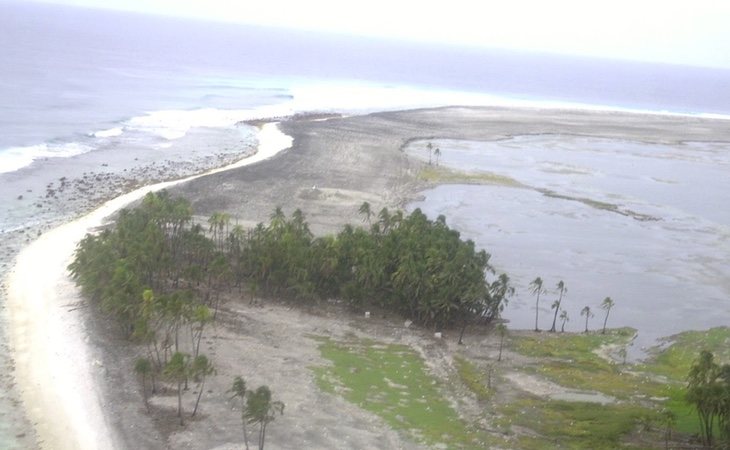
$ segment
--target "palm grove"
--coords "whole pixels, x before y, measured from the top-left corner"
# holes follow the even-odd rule
[[[423,326],[464,328],[469,324],[487,324],[498,317],[513,290],[506,275],[484,278],[494,274],[487,252],[476,250],[473,241],[463,241],[457,231],[449,229],[443,216],[431,221],[418,209],[408,215],[383,209],[375,216],[366,202],[360,209],[368,228],[347,225],[336,235],[314,237],[300,209],[288,217],[277,207],[269,222],[248,230],[231,223],[231,217],[218,212],[209,219],[207,228],[193,223],[190,202],[164,192],[148,194],[137,208],[121,211],[114,225],[96,234],[88,234],[79,244],[69,270],[85,296],[114,318],[128,338],[144,345],[145,352],[133,367],[143,381],[144,399],[162,385],[178,393],[177,413],[183,423],[182,393],[190,381],[197,384],[198,394],[192,414],[197,412],[206,377],[214,372],[214,363],[199,351],[203,331],[217,318],[221,294],[229,292],[276,298],[306,305],[329,299],[341,299],[356,310],[376,308],[397,314]],[[263,448],[266,426],[283,409],[283,403],[273,400],[269,387],[240,391],[245,382],[236,378],[233,390],[241,402],[244,437],[248,447],[246,424],[259,424],[259,446]]]

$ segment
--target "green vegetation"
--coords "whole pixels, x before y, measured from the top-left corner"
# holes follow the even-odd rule
[[[216,212],[209,220],[209,238],[200,225],[190,225],[192,212],[187,201],[171,198],[164,193],[146,195],[140,208],[122,211],[115,227],[83,239],[69,268],[74,279],[82,288],[85,294],[118,320],[125,329],[154,348],[159,363],[159,346],[165,355],[171,341],[177,352],[180,332],[188,326],[199,337],[210,316],[203,306],[217,314],[221,291],[232,287],[255,286],[262,295],[310,303],[319,299],[336,298],[344,299],[355,308],[378,307],[395,312],[419,324],[441,328],[476,322],[487,323],[498,317],[513,290],[506,275],[502,274],[489,283],[484,276],[493,272],[487,252],[475,250],[474,242],[462,240],[458,232],[448,228],[443,215],[432,222],[418,209],[409,215],[382,209],[368,231],[348,225],[336,236],[314,238],[301,211],[297,210],[288,219],[280,208],[276,208],[268,225],[260,224],[248,232],[237,226],[229,231],[230,216]],[[369,205],[363,204],[361,210],[370,221]],[[164,336],[157,336],[164,321]]]
[[[254,390],[247,390],[245,380],[240,376],[236,376],[229,391],[233,394],[231,398],[240,400],[242,426],[245,448],[248,450],[249,446],[247,424],[259,424],[258,443],[259,450],[264,450],[266,431],[268,424],[274,421],[277,414],[283,415],[285,406],[283,402],[273,399],[271,391],[268,386],[263,385]]]
[[[474,393],[479,401],[484,402],[490,400],[494,392],[491,388],[490,374],[484,374],[471,362],[463,357],[455,356],[454,361],[460,381],[473,393]]]
[[[514,336],[512,340],[515,350],[524,355],[542,358],[542,363],[531,370],[559,384],[576,389],[600,392],[621,399],[629,399],[633,396],[659,396],[664,392],[664,384],[654,381],[650,375],[625,372],[619,365],[600,355],[600,351],[609,347],[620,348],[628,345],[637,331],[630,328],[606,330],[606,334],[563,334],[559,335],[547,334]]]
[[[688,434],[700,434],[701,430],[699,426],[696,410],[686,399],[689,374],[693,365],[704,350],[713,352],[713,361],[726,364],[730,362],[730,327],[719,327],[704,331],[686,331],[665,340],[666,348],[658,347],[652,351],[652,357],[644,364],[639,365],[637,369],[654,375],[666,382],[666,387],[661,395],[666,398],[665,407],[675,415],[675,426],[677,431]]]
[[[524,398],[508,403],[500,408],[500,412],[503,416],[502,425],[524,427],[538,433],[540,437],[530,436],[521,436],[514,447],[527,450],[551,448],[560,449],[614,449],[624,447],[621,440],[637,428],[637,423],[647,417],[647,413],[654,416],[652,411],[639,406],[623,404],[609,405],[600,405],[592,403],[559,401],[534,398]]]
[[[415,439],[427,444],[445,444],[450,448],[484,448],[489,436],[461,420],[442,394],[443,386],[429,374],[421,358],[409,347],[402,345],[387,345],[368,340],[353,339],[341,342],[319,337],[321,354],[333,365],[314,368],[319,386],[326,391],[339,394],[349,401],[380,416],[394,429],[405,430]]]

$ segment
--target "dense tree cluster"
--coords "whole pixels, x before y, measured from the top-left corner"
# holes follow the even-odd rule
[[[513,289],[507,276],[502,274],[489,283],[484,277],[494,273],[487,252],[476,250],[473,242],[462,240],[458,232],[449,228],[443,216],[431,221],[418,209],[409,215],[384,209],[374,218],[366,203],[360,208],[370,225],[368,229],[347,225],[336,235],[314,237],[300,209],[288,217],[277,207],[268,225],[260,224],[249,230],[230,225],[230,216],[218,212],[210,218],[207,232],[200,224],[192,224],[192,211],[188,202],[162,193],[147,195],[138,208],[121,212],[115,226],[96,235],[88,235],[79,245],[69,271],[87,296],[100,304],[103,310],[115,316],[130,333],[152,343],[157,353],[166,349],[178,351],[179,331],[189,326],[191,336],[198,336],[211,312],[215,317],[220,291],[246,287],[254,294],[304,302],[326,299],[340,299],[359,309],[376,307],[395,312],[417,323],[440,328],[475,322],[488,322],[498,317]],[[151,339],[148,333],[159,333],[159,340]]]
[[[717,445],[717,448],[730,448],[730,364],[719,365],[715,362],[713,353],[706,351],[702,351],[697,361],[693,364],[688,375],[688,383],[686,395],[686,399],[696,410],[699,420],[702,437],[705,445],[710,446]],[[714,442],[717,429],[720,442]]]

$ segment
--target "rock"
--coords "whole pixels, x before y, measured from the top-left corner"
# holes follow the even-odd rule
[[[365,313],[365,318],[370,318],[370,313],[371,312],[367,311]]]
[[[440,332],[435,332],[434,335],[435,338],[440,339],[442,338],[442,333]]]

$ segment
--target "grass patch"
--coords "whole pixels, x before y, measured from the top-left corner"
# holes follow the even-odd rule
[[[433,183],[442,183],[485,184],[512,187],[524,187],[524,185],[510,177],[489,172],[464,172],[437,166],[425,166],[419,171],[418,178],[421,180]]]
[[[470,391],[474,393],[479,401],[487,401],[492,397],[493,391],[487,386],[486,381],[487,376],[483,373],[471,362],[461,357],[455,356],[454,359],[459,379],[467,386]]]
[[[439,382],[429,375],[421,358],[409,347],[402,345],[387,345],[368,340],[352,339],[342,342],[319,338],[321,355],[331,362],[331,366],[314,368],[314,372],[319,386],[327,392],[336,392],[347,400],[381,417],[393,428],[407,431],[415,440],[428,444],[444,444],[451,448],[485,448],[493,438],[460,419],[455,411],[441,394]]]
[[[621,399],[627,399],[633,396],[658,396],[665,392],[665,385],[641,374],[624,372],[621,364],[614,363],[599,355],[598,351],[603,347],[608,345],[619,347],[629,344],[636,331],[631,328],[608,329],[606,334],[591,333],[585,334],[544,333],[532,335],[525,335],[514,337],[512,342],[516,351],[524,355],[542,358],[542,363],[528,370],[541,375],[559,384],[575,389],[597,391]]]
[[[677,415],[676,429],[683,433],[694,434],[699,432],[698,420],[694,409],[684,401],[687,374],[702,350],[712,351],[718,364],[724,364],[730,362],[730,327],[718,327],[707,330],[683,332],[665,339],[663,345],[654,349],[650,350],[650,358],[636,368],[645,372],[660,376],[667,380],[667,384],[661,396],[668,398],[664,405]]]
[[[502,407],[499,412],[503,414],[502,425],[510,427],[515,425],[533,430],[538,436],[524,436],[519,438],[517,448],[524,449],[544,449],[548,448],[565,449],[611,449],[622,448],[625,437],[635,431],[642,421],[654,421],[656,413],[646,408],[627,404],[601,405],[590,403],[557,401],[531,398],[516,400]]]
[[[641,369],[666,377],[669,381],[684,382],[691,366],[702,350],[711,351],[715,356],[715,361],[719,364],[730,363],[730,327],[718,327],[702,331],[688,331],[669,337],[664,340],[669,346],[663,349],[657,348],[650,351],[651,356]]]

